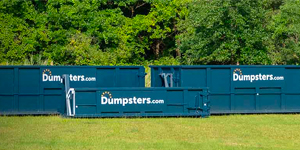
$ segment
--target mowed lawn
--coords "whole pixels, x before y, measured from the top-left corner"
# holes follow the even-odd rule
[[[10,150],[15,149],[81,149],[115,149],[119,150],[130,149],[190,149],[194,150],[199,149],[247,149],[251,150],[256,149],[268,149],[272,150],[285,149],[300,149],[300,115],[230,115],[228,116],[212,116],[208,118],[140,118],[128,119],[124,118],[102,119],[73,119],[63,118],[59,116],[40,116],[36,117],[32,116],[20,117],[0,117],[0,149]]]

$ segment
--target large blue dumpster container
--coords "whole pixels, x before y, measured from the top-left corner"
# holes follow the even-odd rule
[[[217,65],[210,66],[151,66],[151,87],[210,87],[211,114],[240,113],[300,113],[300,66],[246,66],[224,65],[223,66]]]
[[[76,88],[83,87],[145,87],[145,82],[144,78],[145,72],[144,67],[140,66],[0,66],[0,114],[53,114],[64,111],[65,107],[65,99],[64,88],[61,82],[61,74],[69,74],[72,86]]]
[[[69,77],[66,75],[64,79],[66,98],[66,116],[73,117],[146,117],[180,116],[198,116],[205,117],[209,116],[209,109],[208,88],[187,88],[189,87],[183,88],[179,87],[169,88],[159,87],[161,88],[144,88],[146,87],[126,88],[70,88],[71,84],[69,82]]]
[[[179,87],[175,88],[74,88],[76,98],[74,103],[75,107],[71,108],[71,113],[75,108],[75,113],[72,117],[133,117],[144,117],[146,116],[151,117],[160,116],[158,117],[177,116],[198,116],[205,117],[209,116],[209,104],[208,97],[207,88],[184,88]],[[72,106],[73,103],[71,99],[70,105]]]

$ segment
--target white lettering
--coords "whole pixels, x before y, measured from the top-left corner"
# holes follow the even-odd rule
[[[137,99],[138,104],[141,104],[142,103],[142,99],[140,98]]]
[[[237,81],[238,79],[238,75],[239,74],[235,73],[233,75],[233,81]]]
[[[77,81],[77,76],[75,76],[77,75],[73,76],[73,80],[76,81]]]
[[[266,75],[263,75],[262,78],[264,80],[266,80]]]
[[[249,75],[244,75],[240,74],[240,75],[234,72],[233,75],[233,81],[250,81],[252,83],[253,81],[264,80],[272,81],[273,80],[284,80],[284,76],[275,76],[272,74],[261,74],[261,73],[254,75],[255,74]]]
[[[122,104],[122,99],[120,98],[114,98],[114,104]]]
[[[244,80],[250,80],[250,75],[242,75],[244,76]]]
[[[109,105],[114,104],[113,100],[114,99],[110,98],[109,97],[108,102]]]
[[[70,77],[70,81],[73,81],[73,75],[71,74],[68,76]]]
[[[254,79],[255,81],[255,75],[251,75],[251,79],[250,81],[251,83]]]
[[[101,104],[107,104],[108,101],[107,98],[102,96],[101,99]]]
[[[56,81],[61,81],[61,77],[59,76],[54,76],[53,80]]]
[[[164,104],[164,100],[159,99],[153,100],[151,102],[151,98],[135,98],[137,97],[129,98],[108,98],[104,96],[101,96],[101,104],[103,105],[108,104],[110,105],[115,104],[119,104],[123,106],[124,106],[128,104]],[[135,101],[137,103],[134,103],[134,99]]]
[[[69,77],[70,81],[96,81],[96,77],[87,77],[86,76],[86,79],[84,75],[74,75],[70,74]],[[45,73],[43,73],[42,76],[42,80],[43,82],[48,81],[61,81],[62,79],[62,77],[58,75],[49,75]]]
[[[47,74],[43,74],[43,81],[48,81],[48,75]]]
[[[128,99],[127,98],[123,98],[123,104],[121,105],[126,106],[124,105],[128,104]]]

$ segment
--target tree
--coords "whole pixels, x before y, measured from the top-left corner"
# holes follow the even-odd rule
[[[1,30],[0,33],[0,61],[13,60],[20,64],[27,59],[41,55],[43,59],[47,59],[55,65],[109,65],[132,64],[145,64],[144,62],[162,59],[165,63],[166,59],[174,60],[173,57],[179,56],[175,44],[175,36],[177,32],[176,25],[183,11],[187,11],[185,7],[181,7],[189,1],[169,0],[171,1],[147,0],[143,1],[137,0],[116,1],[104,0],[87,0],[83,1],[79,0],[31,0],[27,1],[11,0],[0,1]]]
[[[300,27],[300,1],[298,0],[285,0],[279,11],[274,15],[273,14],[272,19],[269,25],[270,30],[273,34],[271,42],[269,48],[272,53],[271,57],[272,57],[273,64],[295,64],[299,65],[300,63]]]
[[[29,59],[31,64],[41,64],[68,65],[137,65],[160,64],[282,64],[299,64],[300,50],[299,39],[300,27],[299,0],[263,0],[257,1],[247,0],[138,0],[24,0],[1,0],[0,5],[0,63],[13,62],[9,64],[27,64]]]
[[[188,17],[180,22],[180,29],[181,33],[178,37],[180,50],[184,53],[183,58],[183,63],[190,64],[269,64],[270,60],[268,57],[268,51],[265,42],[268,38],[268,33],[265,27],[266,25],[266,11],[263,7],[263,1],[241,0],[216,0],[212,1],[208,0],[199,0],[190,4]]]
[[[13,0],[11,1],[1,1],[0,4],[0,62],[6,61],[15,62],[20,62],[28,58],[33,55],[39,55],[43,50],[43,46],[41,41],[45,40],[43,38],[43,34],[41,30],[34,27],[39,22],[42,15],[38,15],[38,12],[34,8],[31,1],[25,1]]]

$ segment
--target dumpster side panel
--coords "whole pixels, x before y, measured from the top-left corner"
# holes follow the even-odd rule
[[[69,74],[71,86],[76,88],[83,87],[145,87],[144,74],[145,72],[144,67],[140,66],[70,66],[0,66],[0,114],[49,114],[64,113],[65,109],[65,97],[64,88],[61,82],[61,75],[65,74]]]
[[[203,109],[205,104],[205,108],[208,107],[207,90],[206,88],[137,88],[132,88],[128,89],[120,88],[75,88],[76,98],[76,115],[73,117],[115,117],[134,116],[138,117],[147,116],[157,116],[161,117],[166,116],[198,116],[207,117],[209,114],[209,109]]]
[[[117,79],[116,80],[118,83],[118,87],[136,87],[136,85],[139,81],[139,71],[138,69],[126,68],[121,68],[116,70],[118,71],[116,75],[117,75]],[[135,76],[134,76],[131,74],[135,74]]]
[[[300,92],[299,94],[300,88],[300,68],[298,67],[286,67],[285,72],[285,78],[286,82],[285,83],[285,90],[284,88],[285,94],[282,95],[285,101],[283,103],[286,110],[299,110],[300,102]]]
[[[14,90],[14,70],[12,68],[9,68],[5,69],[0,69],[0,93],[3,94],[13,94]]]
[[[14,90],[14,72],[13,68],[6,68],[0,70],[0,112],[5,111],[13,111],[14,109],[14,94],[13,96]]]
[[[166,93],[167,99],[171,99],[172,101],[168,104],[168,108],[167,108],[166,112],[171,113],[179,113],[184,112],[184,102],[185,104],[184,97],[184,92],[180,91],[169,91]]]
[[[214,65],[210,66],[151,66],[152,73],[151,80],[156,81],[151,85],[154,87],[161,87],[163,86],[161,77],[156,74],[158,69],[160,73],[168,72],[169,68],[180,68],[176,73],[180,73],[178,81],[182,84],[174,85],[174,87],[185,87],[190,86],[195,87],[200,86],[198,87],[206,86],[210,88],[211,112],[213,114],[236,113],[281,113],[300,112],[300,66],[245,66],[223,65],[221,66]]]
[[[97,68],[97,87],[114,87],[116,84],[116,69],[112,68]]]
[[[30,69],[26,68],[24,69],[19,69],[18,75],[19,77],[18,82],[19,80],[19,88],[18,86],[19,91],[18,92],[22,94],[28,93],[29,94],[35,94],[39,93],[40,81],[39,71],[41,71],[37,68],[32,68]]]
[[[181,80],[181,86],[184,87],[188,87],[186,86],[193,87],[206,87],[207,85],[207,69],[205,68],[182,68],[181,72],[181,79],[185,79],[186,80]]]

